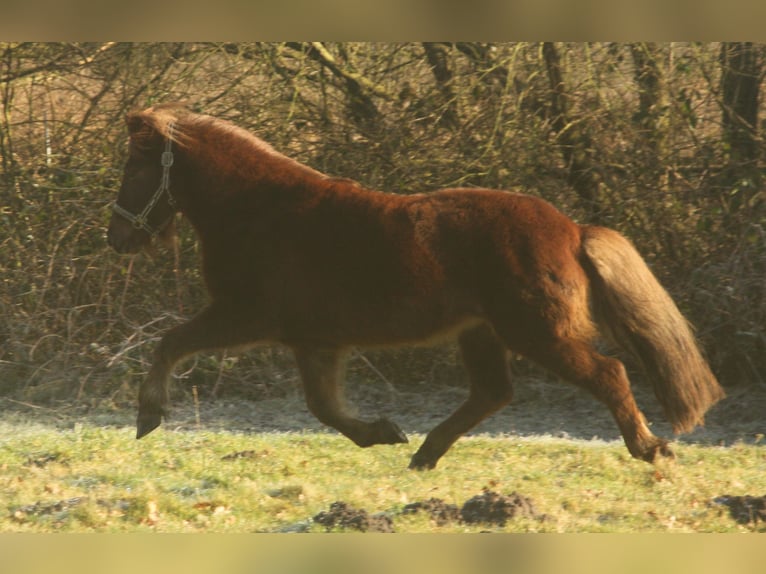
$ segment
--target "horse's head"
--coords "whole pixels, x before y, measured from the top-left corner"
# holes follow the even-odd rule
[[[173,216],[177,208],[170,189],[170,177],[173,160],[173,122],[160,123],[144,113],[128,114],[126,120],[130,134],[129,153],[117,199],[113,206],[113,212],[107,234],[109,244],[119,253],[136,253],[148,245],[155,236],[165,234],[172,226]]]

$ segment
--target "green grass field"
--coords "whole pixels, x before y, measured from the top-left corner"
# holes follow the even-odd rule
[[[132,428],[108,428],[77,424],[69,431],[49,427],[1,423],[0,428],[0,489],[4,511],[0,516],[1,532],[325,532],[311,518],[338,500],[373,513],[387,513],[398,532],[766,532],[763,522],[739,524],[715,498],[725,495],[766,495],[766,449],[760,444],[717,447],[676,444],[676,462],[656,467],[631,459],[621,443],[540,438],[474,436],[461,439],[433,471],[417,472],[406,470],[409,457],[424,437],[412,435],[410,444],[359,449],[340,435],[325,433],[247,434],[205,431],[174,432],[162,429],[137,442]],[[515,492],[532,499],[539,516],[511,519],[505,526],[452,522],[439,526],[424,513],[402,514],[405,504],[436,498],[457,506],[486,489],[502,494]]]

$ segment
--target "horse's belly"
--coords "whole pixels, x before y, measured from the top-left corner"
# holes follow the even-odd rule
[[[325,301],[324,305],[319,304],[294,317],[286,331],[286,342],[303,339],[331,345],[350,346],[389,346],[430,344],[453,337],[456,333],[470,325],[484,320],[478,307],[469,304],[435,300],[426,300],[407,298],[393,298],[383,302],[372,297],[364,301]]]

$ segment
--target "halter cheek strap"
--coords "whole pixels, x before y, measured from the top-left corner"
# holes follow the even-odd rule
[[[174,157],[171,150],[173,130],[174,123],[170,123],[168,127],[168,135],[165,144],[165,148],[161,156],[161,163],[163,170],[160,185],[143,210],[137,215],[127,210],[121,206],[115,201],[112,207],[113,211],[127,220],[137,229],[143,229],[152,237],[156,236],[164,226],[164,223],[156,228],[150,225],[148,221],[149,215],[156,205],[163,194],[167,194],[167,200],[169,205],[173,208],[177,207],[177,203],[170,191],[170,168],[174,162]]]

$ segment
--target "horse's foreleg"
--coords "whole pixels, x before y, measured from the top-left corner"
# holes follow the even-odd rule
[[[341,350],[333,349],[299,348],[294,350],[297,363],[301,376],[308,408],[321,422],[334,428],[361,447],[366,447],[376,444],[391,444],[408,442],[407,438],[397,425],[385,418],[370,422],[366,422],[355,418],[346,413],[343,402],[341,383],[345,355]]]
[[[460,436],[472,428],[482,420],[509,403],[513,392],[505,345],[496,337],[490,326],[481,326],[460,334],[459,343],[462,355],[470,380],[470,394],[466,401],[449,417],[430,432],[423,444],[411,459],[410,469],[427,469],[434,468],[438,460]]]
[[[255,340],[249,326],[243,323],[241,314],[230,313],[212,304],[189,321],[171,329],[162,337],[155,350],[152,365],[148,375],[141,385],[139,391],[137,425],[137,438],[141,438],[159,426],[163,417],[167,415],[167,406],[169,402],[169,379],[175,365],[184,358],[200,351],[218,349],[245,344]]]

